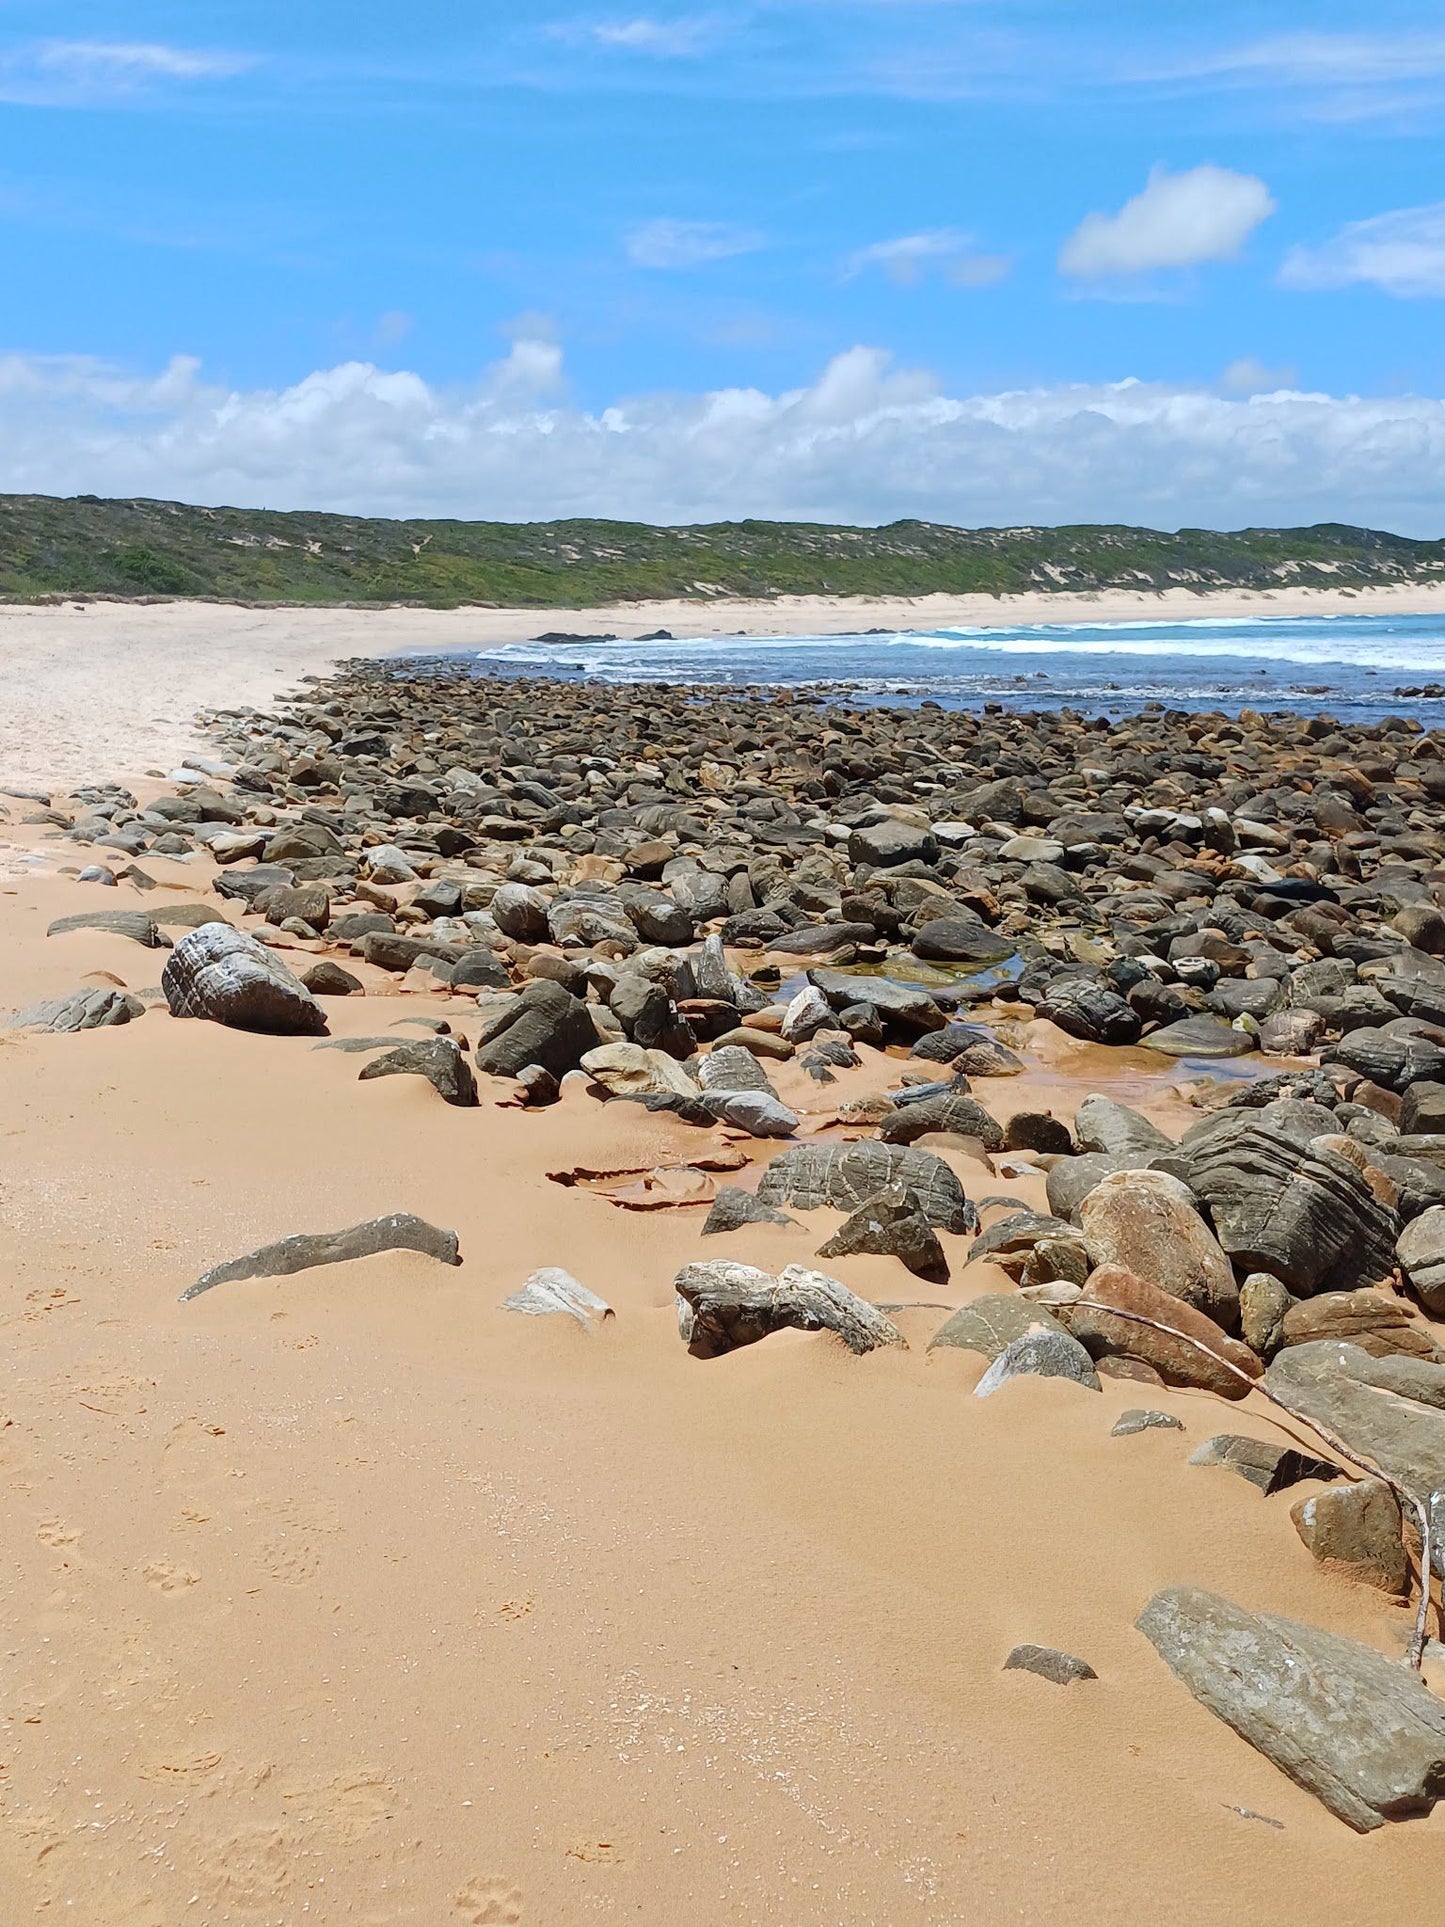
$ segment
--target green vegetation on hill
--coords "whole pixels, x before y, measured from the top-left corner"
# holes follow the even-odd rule
[[[874,529],[753,521],[673,528],[594,520],[523,524],[427,520],[395,521],[316,513],[207,508],[148,500],[0,496],[0,597],[15,599],[76,595],[194,597],[311,604],[354,602],[575,607],[629,600],[820,593],[866,596],[1183,588],[1351,587],[1445,579],[1445,545],[1337,524],[1282,530],[1160,532],[1124,526],[1089,525],[968,530],[909,520]]]

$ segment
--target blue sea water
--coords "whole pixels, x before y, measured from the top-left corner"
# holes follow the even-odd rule
[[[618,684],[665,682],[725,687],[847,685],[851,700],[895,704],[933,700],[947,707],[975,709],[992,700],[1012,707],[1081,709],[1091,713],[1128,714],[1153,701],[1179,709],[1236,711],[1246,707],[1365,721],[1400,713],[1445,726],[1445,697],[1405,693],[1433,683],[1445,690],[1445,616],[1351,615],[1296,617],[1225,617],[943,628],[897,633],[791,637],[722,633],[703,640],[533,642],[475,656],[478,673],[548,675]]]

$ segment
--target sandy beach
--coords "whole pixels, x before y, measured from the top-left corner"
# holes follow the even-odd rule
[[[847,1261],[853,1290],[893,1304],[908,1346],[855,1359],[830,1339],[793,1331],[705,1365],[679,1344],[672,1276],[697,1253],[698,1209],[631,1212],[548,1173],[679,1165],[698,1143],[671,1119],[567,1090],[550,1109],[450,1108],[418,1077],[358,1084],[356,1059],[312,1042],[169,1019],[163,1002],[140,1022],[71,1037],[1,1030],[0,1290],[10,1345],[0,1416],[0,1516],[10,1553],[0,1595],[8,1673],[0,1780],[0,1915],[107,1927],[368,1922],[373,1927],[570,1927],[590,1920],[839,1927],[1067,1919],[1106,1927],[1154,1914],[1189,1927],[1426,1918],[1440,1886],[1445,1815],[1357,1837],[1188,1697],[1132,1623],[1155,1589],[1182,1580],[1402,1653],[1407,1606],[1317,1568],[1289,1525],[1289,1504],[1188,1464],[1188,1451],[1221,1429],[1284,1437],[1269,1406],[1105,1377],[1101,1395],[1034,1379],[976,1401],[983,1357],[926,1347],[947,1311],[1010,1280],[950,1236],[951,1282],[925,1286],[882,1256]],[[0,612],[0,779],[50,789],[168,766],[195,745],[194,709],[262,702],[335,657],[510,639],[548,627],[705,628],[700,611],[277,613],[176,607]],[[45,934],[72,912],[218,904],[211,857],[140,859],[154,889],[77,882],[92,859],[25,803],[0,798],[0,1012],[86,984],[156,995],[165,955],[100,929]],[[974,1085],[985,1107],[1069,1115],[1088,1090],[1110,1091],[1177,1135],[1194,1120],[1178,1069],[1145,1050],[1094,1050],[1041,1021],[1020,1031],[1024,1076]],[[275,1238],[407,1210],[458,1232],[462,1268],[396,1254],[177,1299],[204,1268]],[[327,1003],[333,1037],[362,1037],[427,1017],[475,1039],[475,1004],[356,962],[365,994]],[[566,1267],[617,1308],[599,1329],[503,1313],[500,1301],[540,1264]],[[722,1239],[728,1255],[774,1270],[812,1259],[836,1212]],[[730,606],[729,626],[907,623],[920,608]],[[1043,1183],[944,1148],[966,1191],[1044,1209]],[[1026,1640],[1086,1656],[1099,1680],[1063,1689],[1001,1663]],[[769,1069],[809,1132],[836,1132],[836,1098],[789,1062]],[[847,1096],[892,1088],[906,1058],[864,1045]],[[1113,1438],[1115,1419],[1145,1403],[1187,1428]],[[742,1141],[745,1183],[778,1147]],[[297,970],[321,946],[276,938]]]
[[[1186,591],[883,600],[782,596],[768,601],[664,601],[585,609],[257,609],[226,604],[183,602],[139,606],[101,601],[41,606],[0,605],[0,668],[6,698],[0,706],[0,783],[32,787],[167,770],[203,743],[195,723],[197,710],[267,704],[305,675],[324,673],[338,658],[494,647],[552,632],[640,637],[663,628],[681,639],[743,630],[756,634],[845,634],[880,628],[1222,617],[1445,613],[1445,585],[1347,591],[1288,590],[1197,595]]]

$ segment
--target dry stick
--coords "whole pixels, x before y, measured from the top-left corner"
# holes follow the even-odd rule
[[[1155,1330],[1189,1345],[1314,1432],[1325,1442],[1328,1448],[1361,1471],[1384,1482],[1415,1515],[1421,1536],[1420,1603],[1408,1654],[1409,1665],[1420,1672],[1427,1639],[1432,1563],[1430,1507],[1421,1503],[1414,1493],[1378,1466],[1353,1451],[1323,1423],[1296,1409],[1275,1391],[1194,1336],[1149,1316],[1085,1298],[1076,1304]]]

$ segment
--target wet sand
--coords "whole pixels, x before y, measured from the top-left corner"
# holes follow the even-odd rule
[[[708,1140],[673,1121],[571,1095],[548,1111],[451,1110],[418,1078],[358,1084],[355,1057],[167,1017],[162,1006],[128,1027],[65,1037],[0,1032],[0,1293],[9,1333],[0,1443],[7,1688],[0,1779],[0,1917],[131,1927],[210,1923],[789,1923],[1177,1920],[1187,1926],[1430,1917],[1445,1860],[1445,1815],[1357,1838],[1193,1702],[1131,1623],[1158,1586],[1187,1580],[1402,1652],[1406,1609],[1316,1570],[1277,1498],[1186,1460],[1216,1430],[1277,1434],[1266,1408],[1105,1379],[1102,1395],[1035,1380],[974,1401],[982,1358],[925,1350],[942,1310],[901,1311],[909,1348],[854,1359],[830,1339],[791,1333],[706,1364],[679,1343],[670,1280],[697,1249],[698,1209],[632,1214],[546,1172],[682,1161]],[[207,863],[143,862],[165,887],[142,898],[55,876],[87,859],[9,806],[0,843],[0,1011],[108,973],[139,992],[157,985],[164,955],[94,931],[47,938],[54,916],[205,896]],[[176,1301],[204,1267],[276,1237],[405,1209],[459,1232],[460,1270],[397,1254]],[[1096,1053],[1035,1027],[1026,1077],[975,1084],[996,1115],[1112,1088],[1177,1131],[1194,1116],[1147,1053]],[[952,1306],[1003,1282],[947,1235],[952,1284],[923,1287],[888,1259],[837,1260],[836,1272],[865,1296]],[[499,1301],[539,1264],[565,1265],[617,1308],[599,1331],[503,1314]],[[466,999],[408,994],[362,966],[370,995],[327,1005],[336,1035],[376,1034],[423,1013],[476,1029]],[[809,1259],[837,1216],[819,1211],[794,1230],[759,1225],[708,1243],[770,1269]],[[806,1112],[895,1080],[900,1061],[865,1051],[866,1068],[822,1092],[793,1064],[775,1072],[782,1095]],[[1101,1675],[1065,1689],[999,1667],[1017,1641],[1061,1645]],[[1178,1414],[1187,1430],[1111,1439],[1114,1418],[1140,1403]],[[946,1152],[970,1196],[1043,1193]]]
[[[584,609],[258,609],[193,602],[147,605],[101,602],[0,608],[0,786],[47,787],[140,776],[149,769],[166,770],[205,745],[195,719],[198,710],[269,704],[304,675],[324,673],[337,658],[495,647],[550,633],[612,633],[632,640],[662,628],[681,639],[745,630],[757,634],[841,634],[922,626],[1343,614],[1434,614],[1445,610],[1445,584],[1349,591],[1188,592],[897,598],[780,597],[763,601],[666,601]]]

